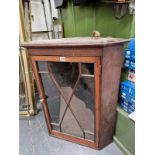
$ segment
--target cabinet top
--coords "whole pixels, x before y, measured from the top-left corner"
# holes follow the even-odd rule
[[[110,46],[114,45],[123,44],[129,41],[129,39],[115,38],[108,37],[104,38],[100,38],[102,37],[96,39],[91,37],[77,37],[75,38],[67,38],[57,39],[45,40],[41,40],[25,42],[20,43],[20,46],[23,47],[29,48],[46,47],[82,47],[99,47]]]

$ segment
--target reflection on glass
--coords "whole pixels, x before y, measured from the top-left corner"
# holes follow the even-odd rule
[[[81,66],[81,70],[82,74],[84,74],[93,75],[94,73],[94,64],[90,63],[83,63]]]

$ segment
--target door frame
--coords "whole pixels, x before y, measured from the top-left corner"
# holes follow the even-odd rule
[[[49,134],[52,136],[66,140],[73,142],[90,147],[95,148],[97,149],[99,145],[100,119],[100,96],[100,82],[101,70],[100,57],[79,57],[61,56],[30,56],[32,68],[36,82],[43,110]],[[61,62],[68,62],[87,63],[94,63],[94,72],[95,90],[95,117],[94,121],[95,125],[95,133],[94,131],[95,137],[95,142],[90,141],[85,139],[73,136],[67,134],[52,130],[51,118],[49,112],[45,97],[44,98],[44,93],[42,83],[40,77],[38,73],[38,68],[36,62],[38,61],[42,61]]]

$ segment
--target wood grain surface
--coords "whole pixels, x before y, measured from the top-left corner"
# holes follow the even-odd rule
[[[72,38],[58,39],[47,41],[38,41],[26,43],[21,44],[21,46],[28,48],[28,52],[31,59],[33,71],[35,76],[40,96],[43,100],[42,104],[49,133],[56,137],[64,139],[91,147],[98,149],[102,148],[109,144],[112,140],[115,125],[116,105],[118,97],[118,93],[120,77],[123,58],[123,45],[129,40],[114,38],[100,38],[97,40],[91,40],[87,37],[88,38]],[[42,61],[47,62],[51,61],[56,62],[61,62],[60,59],[61,56],[65,57],[65,62],[88,63],[94,63],[95,88],[95,118],[94,122],[95,126],[95,143],[93,143],[84,139],[78,138],[58,132],[53,130],[51,124],[52,118],[50,117],[42,86],[36,64],[37,61]]]
[[[74,47],[97,47],[97,46],[99,47],[116,45],[121,44],[125,42],[126,42],[130,41],[127,39],[117,38],[113,38],[109,37],[105,38],[92,39],[92,37],[79,37],[77,38],[67,38],[57,39],[45,40],[41,40],[26,42],[20,43],[20,46],[23,47],[29,48],[32,47],[30,48],[47,47],[68,47],[68,46],[72,47],[76,46]]]
[[[123,58],[123,52],[122,46],[118,46],[116,47],[108,47],[103,49],[102,64],[102,71],[101,98],[101,103],[100,130],[100,138],[99,147],[101,148],[105,146],[111,142],[112,140],[115,124],[116,107],[117,103],[119,86],[120,79],[121,69]]]

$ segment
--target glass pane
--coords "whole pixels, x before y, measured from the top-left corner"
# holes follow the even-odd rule
[[[73,114],[69,108],[68,108],[64,118],[61,126],[62,128],[62,132],[63,132],[67,134],[82,138],[83,138],[83,132],[78,123],[73,115]]]
[[[48,67],[46,62],[43,62],[39,61],[38,64],[38,68],[44,91],[44,96],[45,94],[47,104],[51,118],[52,118],[52,123],[54,123],[59,124],[60,114],[60,95],[61,97],[60,93],[57,88],[50,76],[48,72]]]
[[[78,71],[78,64],[76,63],[60,62],[48,62],[52,71],[53,75],[60,87],[64,95],[66,100],[68,101],[70,97],[72,92],[70,91],[71,92],[66,92],[65,88],[68,88],[69,87],[73,89],[77,80],[79,72]]]
[[[75,90],[72,98],[70,103],[70,107],[73,112],[77,120],[75,122],[75,118],[71,118],[71,112],[68,108],[68,113],[66,113],[65,117],[62,123],[62,126],[66,126],[66,129],[63,128],[63,132],[74,135],[78,135],[79,137],[83,136],[83,133],[85,133],[85,137],[86,139],[94,141],[94,107],[95,103],[94,98],[94,78],[88,77],[81,77]],[[73,91],[72,89],[68,87],[69,88],[65,88],[64,93],[66,90],[66,95],[68,91],[69,93]],[[79,123],[80,125],[79,127],[77,126],[78,124]],[[89,64],[92,65],[94,64]],[[73,132],[74,130],[74,134]],[[92,71],[91,72],[92,74]],[[86,133],[87,132],[89,133]]]
[[[81,67],[81,70],[82,74],[94,75],[94,64],[90,63],[83,63]]]
[[[60,107],[60,94],[58,90],[55,86],[51,79],[50,80],[50,76],[47,74],[42,74],[40,75],[41,77],[44,90],[44,94],[45,94],[48,107],[50,115],[51,115],[52,121],[52,122],[57,123],[59,123]]]
[[[94,136],[94,132],[93,134],[87,133],[85,133],[85,139],[89,140],[94,141],[95,137]]]
[[[92,77],[82,76],[83,72],[85,74],[94,75],[94,64],[80,64],[76,63],[60,62],[38,62],[38,68],[43,86],[44,92],[48,99],[46,99],[52,121],[53,130],[56,130],[66,134],[94,141],[94,107],[95,103],[94,98],[94,78]],[[79,70],[81,70],[81,76],[79,71]]]
[[[81,77],[79,82],[76,88],[70,104],[70,106],[75,116],[79,122],[83,129],[84,134],[86,131],[91,133],[94,134],[94,100],[94,78],[85,77]],[[94,141],[94,135],[93,136],[87,136],[87,138],[85,133],[85,138],[89,139]],[[73,122],[69,123],[73,125],[75,123]],[[62,123],[66,123],[65,121]]]
[[[47,72],[48,70],[46,63],[47,62],[41,61],[40,61],[36,64],[38,64],[38,68],[39,72]]]

